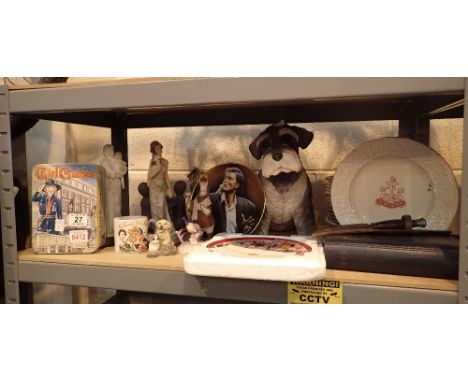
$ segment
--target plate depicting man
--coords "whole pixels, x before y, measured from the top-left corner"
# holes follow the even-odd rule
[[[230,233],[254,234],[263,215],[265,207],[265,198],[262,185],[255,173],[245,166],[234,163],[226,163],[208,170],[209,185],[213,216],[215,221],[214,234],[223,232]]]

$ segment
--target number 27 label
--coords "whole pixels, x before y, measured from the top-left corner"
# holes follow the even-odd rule
[[[86,226],[88,223],[88,216],[84,214],[70,213],[68,216],[69,222],[68,224],[72,226]]]

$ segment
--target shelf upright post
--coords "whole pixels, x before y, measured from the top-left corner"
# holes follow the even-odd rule
[[[5,298],[7,303],[19,303],[19,286],[17,256],[17,244],[14,197],[11,136],[8,88],[2,85],[0,88],[0,197],[1,219],[2,225],[1,229],[2,239],[2,249],[4,262]]]
[[[128,147],[127,126],[124,124],[122,115],[118,115],[115,119],[111,128],[111,142],[113,146],[115,151],[120,151],[122,154],[122,159],[128,164]],[[124,175],[125,189],[122,190],[122,216],[126,216],[129,215],[129,191],[128,170],[127,173]]]
[[[468,78],[465,78],[465,91],[464,114],[463,139],[463,169],[461,197],[460,228],[460,238],[459,261],[459,280],[458,303],[468,303],[468,101]]]
[[[415,109],[413,101],[408,101],[401,105],[399,116],[399,125],[398,123],[399,128],[398,132],[400,138],[411,138],[412,133],[415,129],[416,121],[415,113]]]

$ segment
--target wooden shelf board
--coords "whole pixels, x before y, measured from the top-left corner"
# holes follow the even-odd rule
[[[148,258],[146,253],[136,254],[126,254],[116,253],[113,247],[108,247],[100,249],[94,253],[86,254],[36,254],[31,248],[19,253],[18,258],[19,261],[35,261],[53,263],[70,264],[94,266],[103,266],[125,268],[154,269],[159,270],[170,270],[183,271],[183,256],[180,254],[166,257]]]
[[[183,255],[179,254],[167,257],[148,258],[146,254],[122,254],[114,252],[114,247],[108,247],[91,254],[55,254],[37,255],[31,248],[18,253],[18,261],[29,261],[77,265],[145,269],[179,271],[184,271],[183,264]],[[458,282],[454,280],[437,279],[429,278],[371,273],[328,269],[326,275],[326,280],[335,280],[345,283],[409,288],[454,291],[458,291]]]

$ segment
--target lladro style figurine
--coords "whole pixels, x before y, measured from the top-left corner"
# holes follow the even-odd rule
[[[115,160],[115,164],[118,172],[122,174],[120,178],[121,182],[121,189],[123,190],[125,189],[125,185],[124,176],[127,171],[127,166],[125,162],[123,161],[122,157],[122,153],[118,151],[116,151],[114,155]]]
[[[122,188],[124,188],[123,177],[127,171],[127,165],[121,158],[121,153],[114,153],[114,147],[110,144],[103,145],[103,157],[98,164],[103,167],[105,171],[106,199],[106,208],[107,212],[106,216],[107,232],[107,237],[113,237],[114,233],[114,217],[119,217],[122,213]]]
[[[157,141],[153,141],[150,145],[150,151],[152,155],[149,166],[147,184],[148,184],[150,197],[152,218],[157,221],[164,219],[168,221],[171,221],[167,203],[166,197],[172,197],[172,187],[171,189],[168,173],[168,162],[162,155],[163,146]]]

